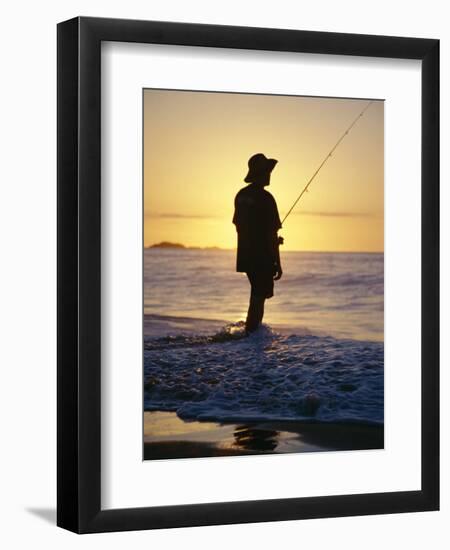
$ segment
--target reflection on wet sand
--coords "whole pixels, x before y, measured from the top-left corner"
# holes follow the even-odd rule
[[[241,425],[236,427],[234,434],[234,440],[233,447],[245,450],[256,451],[274,451],[278,445],[277,436],[279,436],[279,432],[272,430],[255,428],[250,426]]]
[[[211,422],[188,422],[181,420],[174,412],[144,412],[144,439],[143,460],[151,460],[181,458],[232,456],[280,453],[300,453],[316,451],[354,450],[371,449],[384,449],[384,427],[341,424],[300,423],[294,421],[272,422],[249,424],[219,424]]]

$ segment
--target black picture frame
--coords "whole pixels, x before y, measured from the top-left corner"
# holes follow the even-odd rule
[[[314,518],[438,510],[439,506],[439,40],[201,24],[78,17],[58,24],[57,31],[58,49],[58,120],[57,133],[58,155],[58,232],[57,391],[57,525],[77,533],[85,533]],[[102,41],[130,42],[392,58],[417,59],[422,61],[422,149],[421,198],[422,202],[421,389],[421,490],[412,491],[214,503],[101,510],[101,362],[101,258],[100,214],[101,210],[100,172],[101,161],[100,134],[101,121],[100,53]]]

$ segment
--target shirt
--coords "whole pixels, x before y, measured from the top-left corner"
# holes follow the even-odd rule
[[[273,242],[274,234],[282,227],[276,203],[274,197],[260,185],[250,184],[239,191],[235,198],[235,209],[233,219],[237,231],[238,239],[236,271],[241,272],[253,272],[267,269],[272,270],[277,260],[275,255]]]

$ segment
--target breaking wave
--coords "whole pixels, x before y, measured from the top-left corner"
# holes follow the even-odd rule
[[[222,422],[287,421],[318,422],[335,422],[382,425],[384,421],[384,377],[383,373],[384,353],[383,343],[339,338],[300,331],[275,330],[264,324],[259,330],[246,337],[243,322],[228,325],[209,333],[192,331],[144,339],[144,408],[148,411],[174,411],[183,420],[204,420]]]

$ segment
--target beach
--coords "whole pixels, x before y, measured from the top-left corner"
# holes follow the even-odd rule
[[[286,253],[285,269],[288,275],[276,287],[274,298],[268,301],[264,323],[256,333],[246,337],[243,323],[248,296],[247,282],[230,268],[234,258],[232,251],[176,250],[146,250],[144,256],[144,460],[259,454],[383,449],[384,438],[383,255]]]
[[[249,425],[229,424],[220,424],[208,422],[185,422],[178,418],[176,413],[160,412],[144,412],[144,460],[159,459],[228,456],[282,453],[294,453],[372,449],[382,449],[384,445],[384,426],[368,426],[329,424],[304,424],[297,422],[262,422]]]

